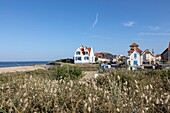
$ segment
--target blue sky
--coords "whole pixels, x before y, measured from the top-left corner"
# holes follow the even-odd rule
[[[146,49],[150,49],[154,48],[155,54],[164,52],[163,51],[167,48],[170,41],[170,1],[168,0],[106,0],[37,0],[0,0],[0,53],[0,61],[42,60],[54,60],[62,58],[72,58],[75,50],[81,45],[93,47],[95,52],[109,52],[113,54],[120,54],[127,55],[127,51],[129,50],[129,45],[134,42],[138,43],[140,48],[144,51]]]

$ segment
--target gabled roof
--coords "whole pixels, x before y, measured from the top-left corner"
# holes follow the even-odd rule
[[[161,54],[157,54],[156,57],[161,57]]]
[[[133,43],[129,46],[132,47],[139,47],[139,45],[135,43]]]
[[[82,46],[79,48],[83,55],[85,55],[85,51],[87,50],[90,56],[91,48],[92,47],[84,47]]]
[[[170,51],[170,41],[168,47],[169,48],[167,48],[163,51],[161,55],[162,55],[168,51]]]
[[[138,48],[136,48],[136,50],[139,54],[140,53],[142,52],[143,51]],[[132,48],[127,52],[129,53],[133,53],[134,51],[134,49]]]
[[[151,53],[147,48],[144,52],[147,54],[151,54]]]
[[[142,53],[142,55],[145,54],[151,54],[153,56],[155,55],[153,54],[147,49]]]
[[[90,55],[91,49],[90,47],[89,47],[86,48],[88,51]]]
[[[103,58],[112,60],[114,57],[111,53],[103,52],[99,52],[101,53],[96,53],[93,55],[99,58]]]
[[[99,58],[104,58],[104,53],[100,52],[102,53],[96,53],[93,55]]]

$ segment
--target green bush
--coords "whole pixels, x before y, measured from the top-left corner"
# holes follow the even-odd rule
[[[50,76],[54,79],[58,80],[62,79],[69,80],[78,79],[82,77],[83,76],[83,72],[81,68],[73,66],[68,66],[70,65],[66,66],[60,66],[62,67],[55,66],[53,67],[48,71],[52,74]]]

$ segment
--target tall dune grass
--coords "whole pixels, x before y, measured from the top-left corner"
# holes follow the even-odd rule
[[[96,113],[111,112],[115,113],[119,112],[128,113],[154,113],[158,112],[167,113],[170,111],[170,71],[143,71],[139,72],[123,71],[112,71],[108,73],[104,76],[99,76],[98,78],[89,80],[82,80],[83,73],[81,69],[77,68],[69,67],[65,67],[61,68],[55,68],[48,70],[39,70],[31,72],[11,73],[0,75],[0,112],[8,113],[13,112],[25,112],[23,113],[32,112],[61,112],[66,113],[70,112],[85,113],[89,112]],[[63,73],[63,77],[61,77]],[[75,77],[73,77],[75,73]]]

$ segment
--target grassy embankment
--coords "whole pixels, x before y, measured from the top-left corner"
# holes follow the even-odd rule
[[[144,112],[153,113],[159,112],[165,113],[170,111],[170,71],[163,71],[159,70],[155,71],[135,71],[137,72],[119,70],[111,71],[104,76],[99,76],[98,78],[90,80],[80,80],[84,74],[81,69],[77,67],[67,66],[62,66],[64,67],[49,69],[51,70],[40,70],[29,72],[12,73],[0,74],[0,112],[8,113],[9,112],[79,112],[102,112],[123,112],[127,113],[132,112],[140,113]]]

